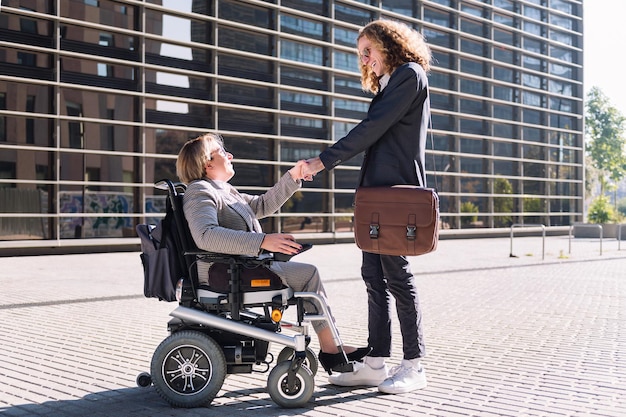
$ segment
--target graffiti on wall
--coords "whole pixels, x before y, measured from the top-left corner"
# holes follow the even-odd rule
[[[113,214],[118,213],[125,214],[131,212],[133,205],[133,197],[131,193],[96,192],[59,192],[60,213],[100,213]],[[61,232],[61,238],[122,237],[124,232],[125,228],[132,228],[132,218],[125,216],[104,216],[100,217],[87,217],[61,218],[60,222]]]

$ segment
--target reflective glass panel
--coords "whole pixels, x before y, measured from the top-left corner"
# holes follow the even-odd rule
[[[137,10],[135,6],[110,0],[99,0],[93,3],[82,0],[65,0],[60,2],[60,16],[65,17],[83,20],[89,22],[107,25],[113,25],[120,28],[132,30],[137,30],[136,24],[140,23],[136,16]]]
[[[280,18],[281,26],[281,31],[288,33],[304,36],[311,39],[324,40],[326,31],[323,23],[321,22],[302,18],[290,15],[282,14]],[[349,31],[344,30],[344,34]],[[354,44],[355,35],[352,42]]]
[[[274,20],[273,17],[274,13],[271,8],[267,8],[257,7],[253,5],[244,3],[245,2],[219,0],[219,5],[217,9],[219,14],[218,18],[237,22],[268,29],[273,29],[272,25]],[[192,4],[203,3],[194,1]]]
[[[248,105],[267,108],[276,108],[274,96],[274,88],[268,86],[258,85],[258,86],[247,84],[239,84],[224,82],[220,82],[218,85],[218,102]]]
[[[281,58],[311,64],[324,65],[324,48],[320,46],[302,43],[289,40],[283,40],[281,46]]]
[[[137,98],[125,95],[91,91],[68,88],[60,88],[61,102],[60,113],[63,115],[102,119],[125,121],[135,121],[139,120],[137,108]]]
[[[267,56],[274,56],[276,50],[272,36],[264,33],[244,30],[226,26],[219,25],[218,32],[218,46],[237,50],[260,54]]]

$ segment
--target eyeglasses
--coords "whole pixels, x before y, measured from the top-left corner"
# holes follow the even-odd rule
[[[371,53],[371,50],[368,46],[361,51],[360,56],[362,58],[369,58]]]
[[[220,148],[216,149],[209,154],[209,158],[208,159],[209,161],[213,159],[213,155],[216,153],[220,155],[225,158],[227,158],[227,156],[228,152],[222,147],[218,147]]]

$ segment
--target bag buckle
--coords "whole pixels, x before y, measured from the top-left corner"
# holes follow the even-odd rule
[[[378,232],[379,230],[379,225],[377,224],[370,224],[369,235],[371,239],[377,239],[379,234]]]
[[[407,233],[406,234],[407,240],[415,240],[416,238],[416,226],[407,226],[406,229],[407,229]]]

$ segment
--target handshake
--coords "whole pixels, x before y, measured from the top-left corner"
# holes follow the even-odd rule
[[[297,180],[312,181],[314,176],[319,172],[325,168],[319,157],[316,157],[305,160],[299,160],[293,168],[288,171],[293,179],[297,182]]]

